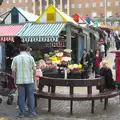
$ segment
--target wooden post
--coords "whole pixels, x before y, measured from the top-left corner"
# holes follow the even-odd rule
[[[81,57],[82,57],[83,53],[84,45],[84,41],[83,37],[78,35],[78,52],[77,59],[78,57],[77,62],[79,62]]]
[[[87,45],[87,51],[91,50],[90,49],[90,37],[88,33],[87,38],[87,42],[86,47]]]
[[[94,113],[94,100],[92,100],[91,109],[91,113]]]
[[[72,26],[68,25],[66,27],[66,36],[67,34],[66,43],[66,47],[67,49],[71,49],[71,27]]]

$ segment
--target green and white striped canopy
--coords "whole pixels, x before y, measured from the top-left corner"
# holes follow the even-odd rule
[[[41,24],[33,23],[27,23],[23,26],[24,27],[20,29],[16,34],[16,36],[18,36],[22,38],[23,42],[56,42],[58,41],[60,32],[65,28],[66,23],[46,23],[48,24],[44,23],[39,23]]]

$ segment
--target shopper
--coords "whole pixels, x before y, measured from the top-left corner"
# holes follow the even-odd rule
[[[26,51],[28,47],[26,45],[22,44],[21,46],[20,44],[20,55],[15,56],[12,62],[11,69],[12,69],[12,73],[16,81],[16,84],[18,88],[18,94],[19,98],[18,103],[19,107],[19,111],[17,115],[19,117],[25,117],[23,116],[27,114],[27,115],[31,117],[36,116],[36,114],[34,110],[34,81],[36,66],[35,62],[32,56],[28,55],[28,53]],[[27,96],[27,101],[28,111],[26,114],[25,110],[25,96]]]

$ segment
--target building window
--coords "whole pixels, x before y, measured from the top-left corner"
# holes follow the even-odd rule
[[[55,15],[52,13],[47,13],[47,22],[54,22],[55,20]]]
[[[73,4],[71,4],[71,8],[75,8],[75,5]]]
[[[9,4],[9,0],[6,0],[6,3]]]
[[[40,5],[38,5],[37,8],[38,11],[40,9]]]
[[[58,9],[60,9],[60,5],[58,5]]]
[[[107,17],[111,17],[112,15],[112,11],[108,11],[110,12],[107,12]]]
[[[97,13],[95,12],[92,13],[92,18],[96,17],[97,15]]]
[[[119,1],[116,1],[115,4],[115,6],[119,6]]]
[[[19,3],[23,2],[21,1],[23,0],[19,0]]]
[[[85,8],[88,8],[89,7],[89,3],[86,3],[85,6]]]
[[[28,11],[28,7],[25,7],[25,10]]]
[[[92,4],[92,7],[96,7],[96,3],[94,1]]]
[[[100,7],[104,7],[104,2],[100,2]]]
[[[107,5],[109,8],[111,6],[111,2],[108,2]]]
[[[82,8],[82,4],[78,4],[78,8]]]
[[[67,4],[65,4],[64,7],[64,9],[67,9]]]
[[[0,12],[3,12],[3,8],[0,8]]]
[[[12,3],[15,3],[16,1],[17,0],[13,0]]]
[[[28,2],[28,0],[25,0],[25,2]]]

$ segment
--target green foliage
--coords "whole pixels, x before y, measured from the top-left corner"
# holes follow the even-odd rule
[[[35,61],[39,61],[41,58],[42,60],[42,58],[41,54],[40,49],[37,49],[35,53]]]

